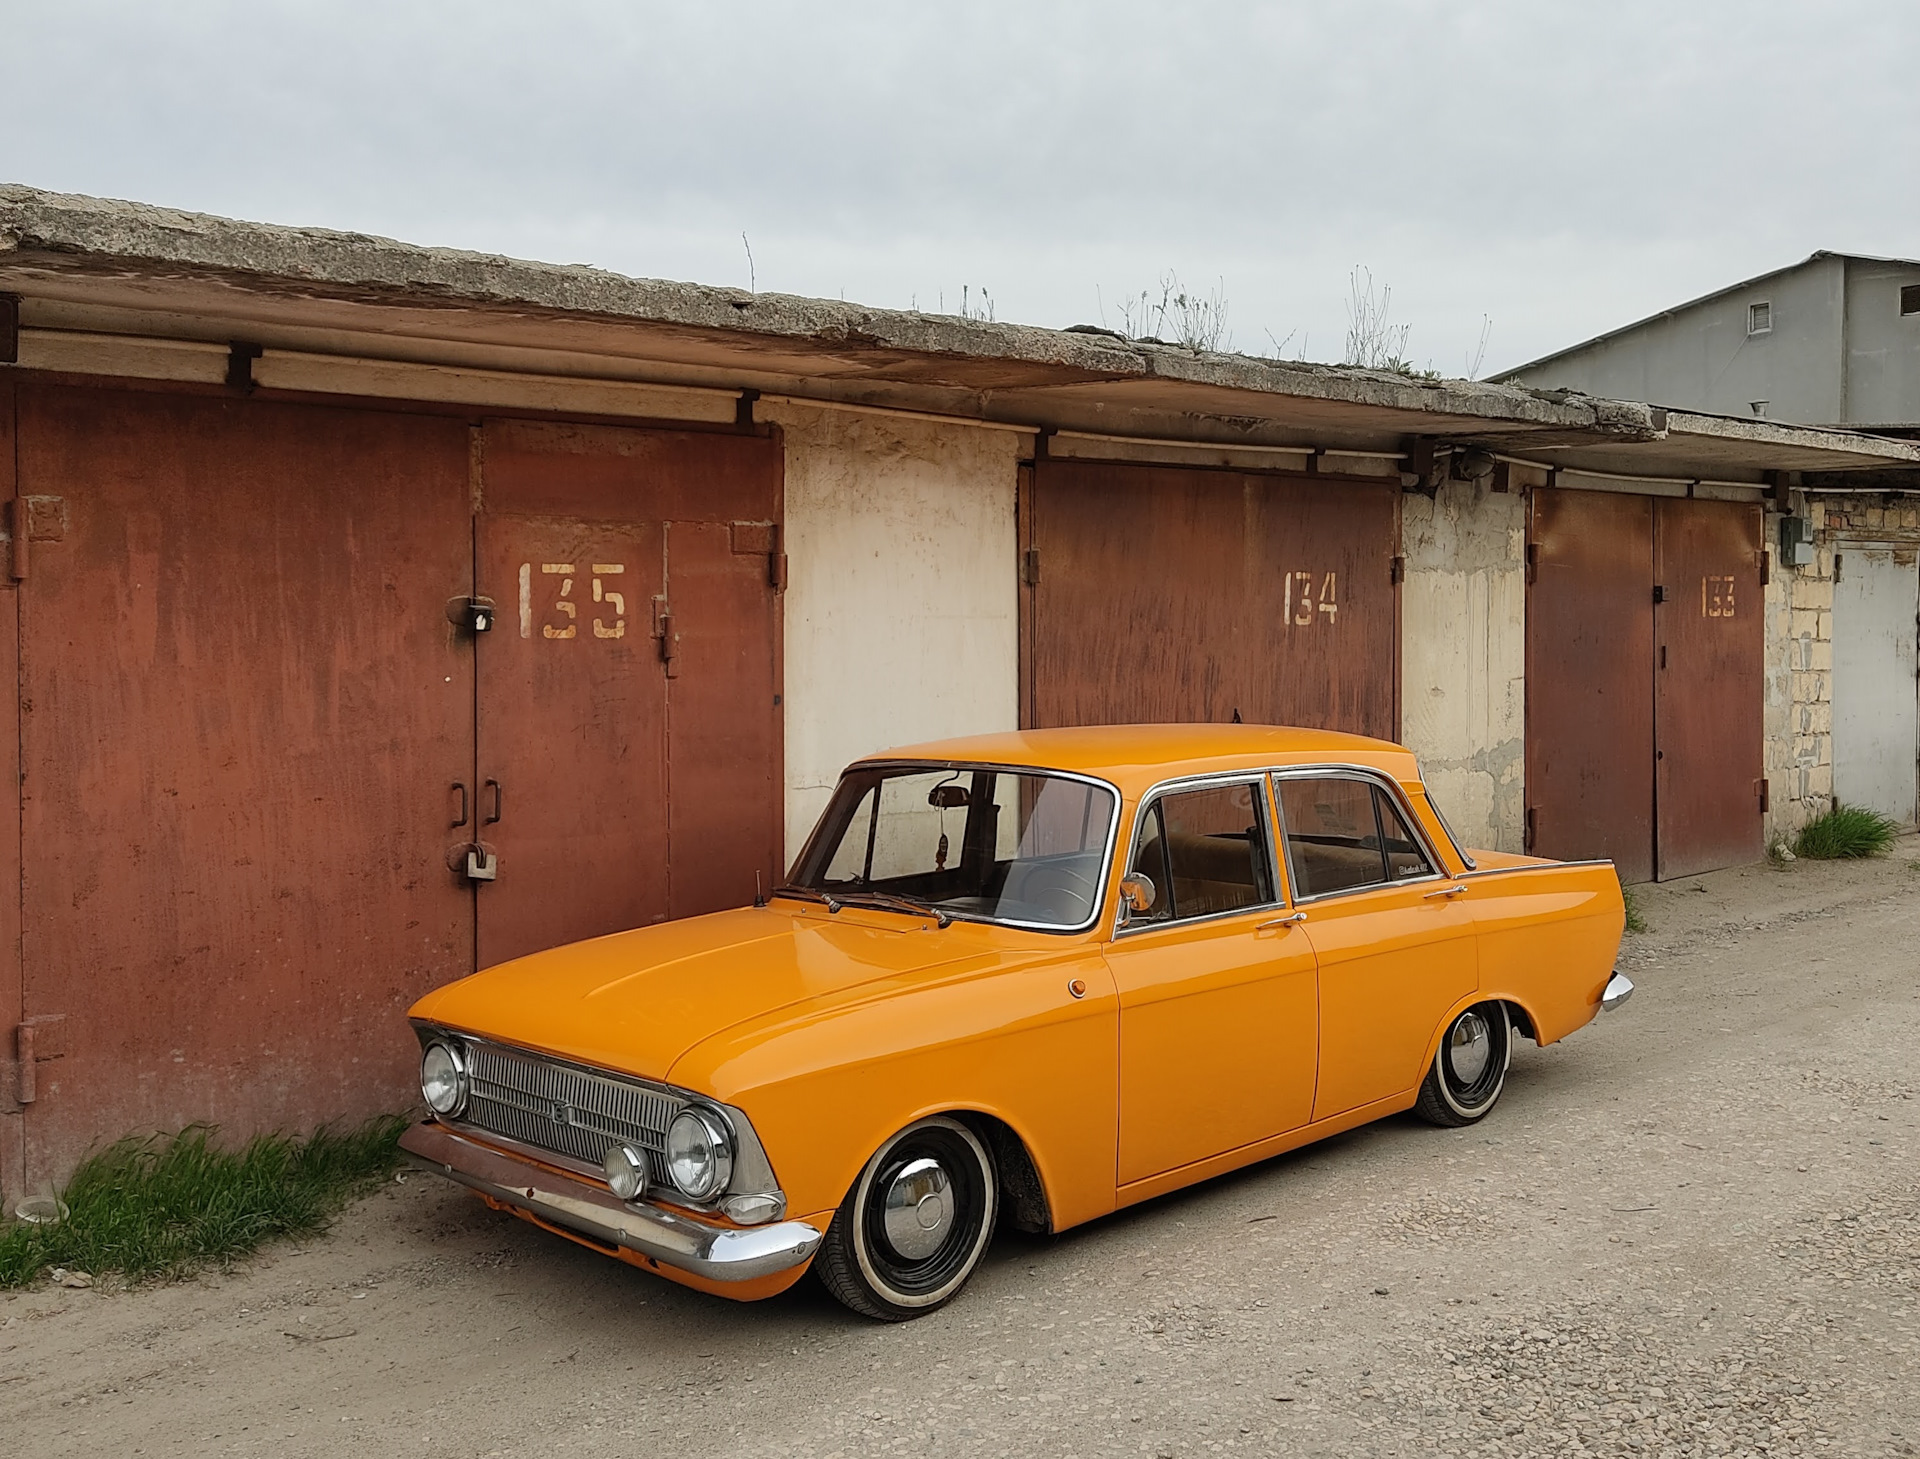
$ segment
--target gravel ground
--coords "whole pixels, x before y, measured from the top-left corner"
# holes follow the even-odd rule
[[[329,1237],[193,1282],[126,1292],[48,1287],[0,1298],[0,1429],[34,1457],[105,1454],[760,1455],[991,1454],[1689,1455],[1912,1454],[1920,1443],[1920,1165],[1920,850],[1910,838],[1881,863],[1747,868],[1645,890],[1650,933],[1629,939],[1625,958],[1641,988],[1629,1007],[1547,1051],[1521,1046],[1501,1108],[1480,1127],[1449,1133],[1397,1118],[1051,1239],[1003,1238],[962,1300],[924,1321],[886,1329],[850,1317],[810,1283],[771,1303],[742,1307],[682,1291],[499,1216],[427,1178],[408,1179],[354,1207]]]

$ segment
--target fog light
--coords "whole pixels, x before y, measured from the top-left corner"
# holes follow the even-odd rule
[[[613,1193],[623,1201],[634,1201],[644,1197],[648,1188],[648,1162],[645,1154],[629,1145],[616,1144],[607,1151],[603,1161],[603,1167],[609,1187]]]

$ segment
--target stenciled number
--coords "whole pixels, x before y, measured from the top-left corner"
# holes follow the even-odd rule
[[[1285,578],[1283,621],[1289,626],[1308,627],[1320,620],[1320,614],[1329,625],[1336,621],[1338,609],[1336,572],[1328,572],[1321,577],[1317,599],[1314,591],[1315,573],[1302,570],[1288,573]]]
[[[541,575],[560,577],[559,591],[551,611],[564,621],[548,621],[541,625],[541,637],[551,640],[574,639],[578,634],[579,603],[572,597],[577,570],[572,563],[541,563]],[[625,636],[625,602],[623,593],[604,587],[602,579],[625,574],[625,565],[620,563],[593,563],[591,567],[591,602],[605,605],[614,618],[610,626],[597,614],[591,621],[594,638],[617,639]],[[532,563],[526,562],[519,566],[519,624],[521,638],[531,638],[533,621]]]
[[[1735,614],[1735,578],[1731,576],[1703,576],[1701,597],[1703,618],[1733,618]]]

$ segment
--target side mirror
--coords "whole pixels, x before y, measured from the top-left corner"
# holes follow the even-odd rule
[[[1151,879],[1144,874],[1136,872],[1124,876],[1120,882],[1123,916],[1123,921],[1130,921],[1132,916],[1150,911],[1157,901],[1157,889]]]

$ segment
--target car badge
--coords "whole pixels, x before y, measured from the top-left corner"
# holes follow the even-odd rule
[[[564,1126],[572,1125],[574,1112],[572,1107],[564,1101],[556,1101],[553,1106],[552,1116],[555,1122]]]

